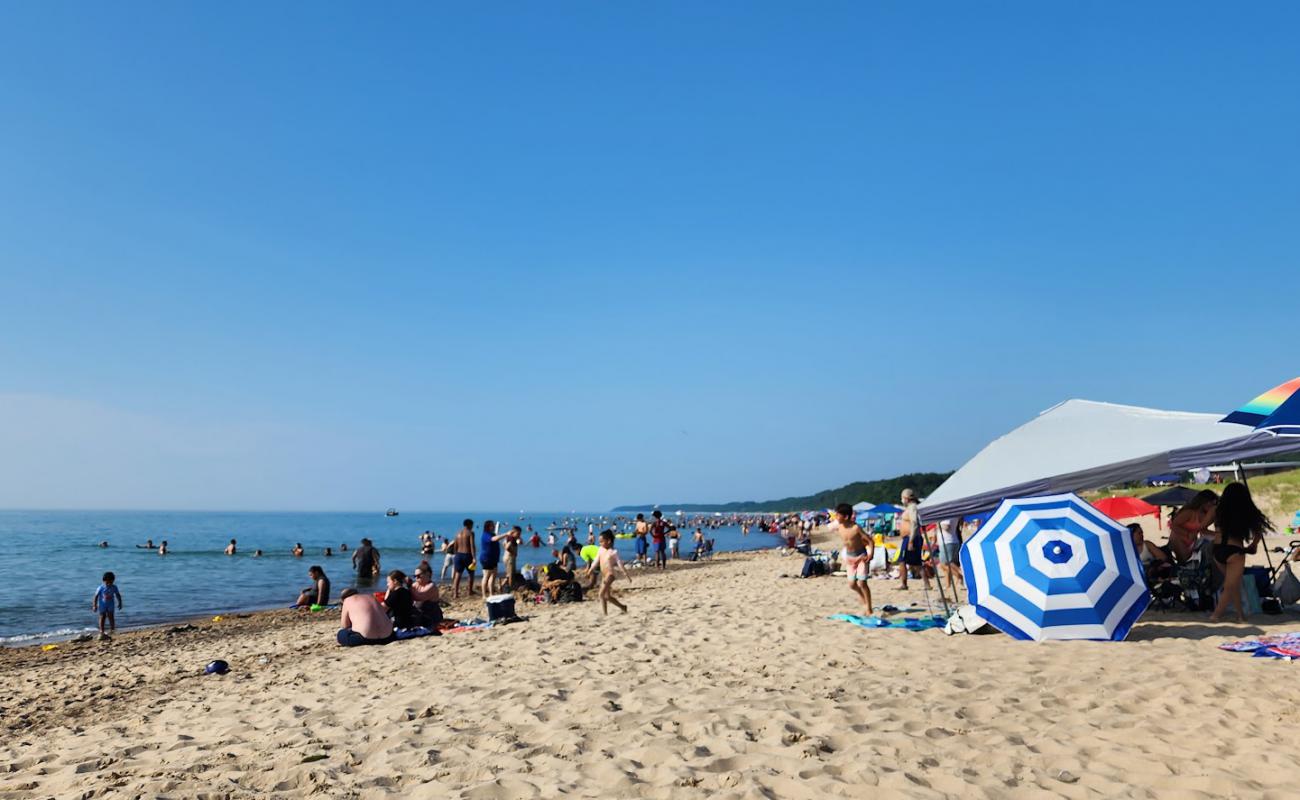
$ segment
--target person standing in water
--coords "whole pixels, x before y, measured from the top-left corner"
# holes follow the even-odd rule
[[[227,546],[224,551],[225,555],[231,556],[236,555],[237,551],[237,544],[236,539],[232,538]]]
[[[366,584],[374,583],[374,578],[381,572],[380,552],[373,545],[372,541],[368,538],[362,538],[360,546],[353,552],[352,561],[357,573],[359,583]]]

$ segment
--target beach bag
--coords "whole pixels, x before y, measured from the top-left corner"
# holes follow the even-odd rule
[[[577,602],[583,601],[583,590],[580,584],[576,581],[571,580],[560,587],[556,592],[556,599],[558,603]]]
[[[516,618],[515,599],[512,594],[500,594],[489,597],[485,600],[488,621],[493,622]]]
[[[1279,569],[1278,576],[1272,588],[1272,595],[1278,599],[1283,607],[1300,601],[1300,580],[1293,574],[1290,564],[1284,563]]]
[[[967,604],[961,606],[951,616],[944,627],[944,632],[949,635],[959,634],[989,634],[998,632],[990,623],[980,616],[975,606]]]

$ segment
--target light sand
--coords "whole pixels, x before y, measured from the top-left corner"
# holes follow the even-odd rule
[[[336,619],[269,617],[202,624],[198,630],[4,655],[0,660],[0,701],[8,734],[0,746],[0,798],[55,797],[598,797],[1022,797],[1063,796],[1294,797],[1300,778],[1296,756],[1300,665],[1222,652],[1214,645],[1244,634],[1300,630],[1296,614],[1209,627],[1202,616],[1148,613],[1126,643],[1018,643],[1002,635],[945,637],[941,632],[871,631],[824,619],[829,613],[858,610],[844,579],[778,579],[801,561],[764,553],[724,556],[709,564],[677,566],[666,574],[633,573],[629,615],[602,618],[598,603],[521,609],[532,621],[490,630],[344,651],[331,641]],[[877,604],[923,599],[919,580],[905,596],[891,581],[873,581]],[[202,664],[221,656],[235,669],[225,677],[201,677]]]

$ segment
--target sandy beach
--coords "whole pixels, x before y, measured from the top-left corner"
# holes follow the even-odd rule
[[[282,611],[162,628],[99,642],[2,651],[4,740],[0,748],[0,798],[532,797],[775,798],[889,796],[924,797],[1292,797],[1300,772],[1291,748],[1300,685],[1294,664],[1219,651],[1215,645],[1240,635],[1300,629],[1295,613],[1212,627],[1199,615],[1148,612],[1126,643],[1020,643],[1001,635],[948,637],[937,631],[866,630],[825,617],[859,610],[841,578],[793,579],[802,559],[763,552],[725,555],[709,563],[676,565],[666,573],[635,572],[624,592],[632,613],[602,617],[598,602],[523,608],[529,622],[372,648],[340,649],[333,642],[335,615],[305,617]],[[884,580],[872,582],[877,604],[924,601],[919,581],[906,593]],[[201,667],[215,657],[231,662],[230,675],[203,676]]]

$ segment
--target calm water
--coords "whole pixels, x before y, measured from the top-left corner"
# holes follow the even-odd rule
[[[381,552],[383,570],[400,569],[410,573],[419,562],[419,535],[427,529],[444,536],[454,535],[464,518],[534,526],[542,534],[543,548],[521,547],[520,564],[549,562],[545,527],[566,517],[580,518],[579,542],[586,542],[586,520],[602,514],[531,514],[521,520],[517,513],[406,513],[389,519],[381,514],[0,511],[0,645],[66,637],[96,629],[97,619],[89,606],[104,571],[114,571],[125,607],[116,617],[119,628],[255,609],[287,607],[310,581],[305,573],[311,564],[320,564],[331,578],[333,595],[356,582],[349,557],[362,536],[370,537]],[[774,546],[777,538],[754,531],[744,538],[736,526],[705,532],[721,551]],[[169,541],[169,556],[134,547],[148,539]],[[231,537],[239,541],[239,554],[228,558],[222,551]],[[618,539],[618,550],[631,557],[633,542]],[[290,549],[300,541],[307,554],[295,559]],[[688,552],[690,530],[683,531],[682,550]],[[321,555],[327,545],[336,551],[332,558]],[[346,541],[350,551],[340,554],[338,546]],[[437,572],[442,558],[440,553],[432,562]],[[252,558],[255,549],[264,550],[264,557]]]

